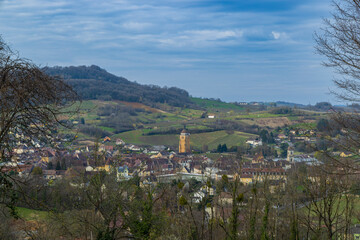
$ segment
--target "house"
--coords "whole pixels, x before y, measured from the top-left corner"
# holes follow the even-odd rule
[[[126,148],[132,151],[141,151],[141,148],[137,146],[133,145],[129,145],[131,146],[126,146]]]
[[[297,136],[293,139],[298,140],[302,140],[308,142],[310,141],[310,138],[306,136]]]
[[[259,154],[256,154],[252,160],[253,165],[254,164],[259,164],[257,163],[261,164],[264,164],[265,160],[265,159],[262,153],[257,153]]]
[[[24,146],[19,146],[18,148],[14,148],[14,150],[13,151],[17,154],[19,155],[27,152],[27,148]]]
[[[214,119],[215,117],[215,115],[208,115],[209,120],[210,119]]]
[[[288,137],[284,134],[279,134],[278,137],[280,139],[286,139]]]
[[[170,164],[164,164],[160,167],[162,168],[161,171],[164,172],[168,172],[173,170],[173,166]]]
[[[191,173],[191,171],[187,166],[183,166],[180,172],[183,173]]]
[[[219,169],[215,167],[206,167],[205,169],[205,173],[211,175],[211,174],[215,174],[219,172]]]
[[[99,145],[98,151],[103,152],[105,151],[105,145],[101,145],[100,147]]]
[[[121,140],[123,139],[118,138],[117,140],[116,138],[116,145],[125,145],[125,141]]]
[[[253,180],[252,175],[250,174],[241,174],[240,177],[240,182],[244,184],[245,185],[251,184]]]
[[[193,173],[200,174],[202,174],[202,167],[199,165],[195,165],[193,169]]]
[[[160,153],[162,152],[158,152],[156,155],[152,155],[150,158],[152,159],[157,158],[161,158],[164,156]]]
[[[254,147],[258,146],[262,146],[262,141],[260,140],[248,140],[247,139],[246,144],[248,144]]]
[[[227,192],[221,192],[217,197],[217,202],[222,206],[231,205],[233,200],[232,198],[232,194]]]
[[[105,150],[111,152],[113,151],[114,147],[110,145],[106,145],[108,146],[105,146]]]
[[[269,180],[268,182],[269,188],[268,186],[270,193],[274,193],[273,194],[278,191],[278,189],[284,190],[285,188],[285,180],[281,179],[283,180]]]
[[[57,178],[57,175],[56,170],[43,170],[43,177],[48,180],[55,179]]]
[[[196,203],[200,203],[202,200],[206,195],[203,191],[199,190],[200,191],[195,192],[192,197],[192,202]]]
[[[105,152],[112,152],[114,149],[114,147],[110,145],[102,145],[99,147],[99,151],[103,152],[107,151]]]
[[[97,166],[95,169],[95,171],[99,171],[97,172],[102,171],[106,171],[105,166]]]
[[[121,166],[117,168],[117,178],[119,182],[122,179],[128,179],[129,177],[129,170],[127,166],[128,165],[123,165],[125,166]]]
[[[167,147],[163,145],[155,145],[157,146],[153,146],[151,150],[161,152],[159,151],[163,151],[167,149]]]
[[[110,142],[111,140],[111,138],[107,136],[103,139],[103,142]]]
[[[255,179],[260,182],[266,180],[264,179],[271,180],[286,180],[286,173],[284,169],[282,168],[243,168],[242,171],[241,175],[252,175],[252,178]]]
[[[86,172],[90,172],[94,171],[94,168],[91,166],[87,166],[85,169]]]
[[[345,158],[353,156],[353,154],[348,152],[344,153],[346,152],[341,152],[340,155],[340,157]]]
[[[215,191],[214,187],[211,187],[210,185],[210,187],[206,184],[204,184],[201,188],[203,192],[205,192],[210,196],[214,196],[215,192]]]
[[[105,164],[104,168],[105,166],[104,170],[105,169],[106,172],[110,172],[112,167],[111,161],[109,159]]]

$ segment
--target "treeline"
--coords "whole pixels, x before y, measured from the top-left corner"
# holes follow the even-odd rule
[[[154,135],[164,135],[179,134],[183,129],[183,127],[168,127],[170,128],[165,128],[155,129],[145,133],[142,134],[145,135],[149,135],[147,136]],[[198,129],[191,129],[191,133],[194,134],[200,133],[211,132],[216,131],[216,130],[209,128],[200,128]]]
[[[298,164],[295,170],[289,171],[287,175],[276,180],[264,176],[260,177],[251,184],[243,184],[237,175],[224,175],[216,181],[209,179],[203,183],[193,179],[181,181],[177,180],[167,183],[159,183],[155,185],[142,185],[142,180],[136,176],[131,179],[118,182],[116,173],[97,172],[93,174],[81,174],[72,169],[69,177],[54,181],[50,184],[43,178],[41,172],[33,172],[21,194],[17,194],[16,206],[30,208],[49,212],[47,218],[39,218],[31,230],[25,233],[32,239],[184,239],[336,239],[350,239],[352,224],[359,212],[357,207],[359,183],[354,176],[343,174],[327,174],[335,168],[331,165],[308,166],[304,164]],[[14,239],[19,232],[11,222],[11,217],[5,205],[1,205],[0,215],[1,225],[0,238],[5,239]],[[240,174],[240,169],[234,169],[234,173]],[[17,216],[16,210],[12,215]]]
[[[250,125],[245,123],[228,120],[222,119],[217,119],[216,121],[207,123],[205,125],[210,128],[218,130],[238,131],[254,134],[258,134],[259,127],[256,125]]]
[[[270,111],[270,113],[277,114],[290,114],[294,112],[292,108],[288,107],[277,107],[279,108],[275,108]]]
[[[102,120],[100,125],[106,127],[112,128],[115,129],[115,133],[120,133],[126,131],[134,130],[135,128],[133,117],[135,117],[141,112],[145,112],[145,110],[143,109],[137,108],[133,108],[126,106],[114,106],[109,105],[99,108],[98,113],[99,116],[106,116],[106,118]],[[136,121],[136,123],[141,123],[141,121]]]
[[[106,131],[98,127],[89,125],[79,125],[79,132],[86,134],[92,137],[99,138],[101,138],[109,135],[109,132]]]
[[[94,65],[90,66],[80,66],[76,67],[72,66],[68,67],[47,67],[43,68],[43,71],[52,76],[60,76],[64,78],[84,100],[96,99],[101,100],[118,100],[132,102],[140,102],[151,106],[157,103],[166,103],[172,106],[183,107],[195,106],[195,104],[190,100],[188,92],[182,89],[174,87],[161,87],[153,85],[142,85],[135,82],[132,82],[122,77],[116,76],[97,66]]]

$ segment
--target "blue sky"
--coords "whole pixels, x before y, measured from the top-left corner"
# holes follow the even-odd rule
[[[328,92],[333,86],[332,80],[333,76],[332,71],[321,66],[322,57],[314,53],[313,33],[321,27],[323,17],[328,17],[331,7],[329,0],[221,0],[108,0],[104,1],[94,0],[0,0],[0,33],[5,41],[22,56],[30,59],[41,66],[98,65],[112,73],[140,83],[164,86],[177,86],[185,89],[194,96],[220,98],[226,101],[271,101],[282,100],[307,104],[322,101],[336,101]]]

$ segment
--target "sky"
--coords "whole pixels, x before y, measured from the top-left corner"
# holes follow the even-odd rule
[[[20,56],[30,59],[40,66],[60,66],[97,65],[116,75],[144,84],[153,84],[163,86],[176,86],[186,90],[194,97],[220,98],[225,101],[284,101],[308,104],[314,104],[321,101],[329,101],[335,103],[335,98],[328,93],[333,87],[333,71],[320,65],[325,59],[315,53],[313,34],[321,28],[323,19],[330,16],[331,6],[330,0],[145,0],[15,0],[0,0],[0,35],[11,47],[19,52]]]

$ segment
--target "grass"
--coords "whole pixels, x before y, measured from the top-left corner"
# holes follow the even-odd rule
[[[165,131],[171,129],[182,129],[185,124],[190,131],[201,130],[211,130],[211,126],[220,119],[225,119],[253,125],[259,119],[287,117],[291,120],[297,120],[297,117],[293,117],[285,114],[272,114],[267,111],[250,112],[249,114],[245,114],[245,107],[234,104],[213,100],[197,98],[191,100],[207,109],[208,114],[215,114],[216,119],[200,118],[205,110],[171,107],[168,112],[153,111],[138,112],[136,116],[131,116],[130,121],[136,124],[136,127],[142,127],[142,129],[127,132],[110,136],[112,139],[121,138],[130,143],[141,145],[162,145],[177,146],[178,142],[178,134],[146,135],[142,134],[152,131],[158,132],[162,130]],[[216,148],[218,144],[225,144],[229,147],[242,145],[248,138],[253,136],[248,134],[236,132],[232,134],[225,131],[217,131],[213,132],[200,133],[191,135],[191,144],[196,149],[201,149],[203,145],[207,145],[210,150]],[[111,102],[95,100],[83,101],[80,107],[80,113],[72,119],[79,121],[83,117],[86,124],[99,127],[111,134],[115,134],[115,129],[107,127],[101,126],[102,121],[108,117],[104,116],[101,117],[97,115],[97,109],[103,106],[125,104],[121,102]],[[77,141],[93,139],[86,135],[66,130],[62,133],[76,133],[79,137]],[[315,125],[297,125],[301,128],[308,128],[312,129]],[[130,103],[142,108],[147,107],[137,103]]]
[[[112,133],[110,132],[115,132],[115,129],[110,127],[99,126],[97,127],[103,130]]]
[[[228,133],[227,131],[216,131],[214,132],[210,132],[194,134],[191,134],[190,139],[190,143],[193,148],[201,149],[203,145],[208,145],[209,150],[215,149],[219,144],[225,144],[229,147],[234,146],[239,146],[245,143],[246,139],[256,136],[254,135],[241,132]],[[135,130],[131,131],[122,133],[112,136],[113,139],[117,138],[121,138],[127,143],[142,145],[160,145],[177,146],[179,139],[179,134],[157,135],[143,136],[144,130]]]
[[[208,145],[209,150],[216,149],[219,144],[226,144],[229,148],[232,146],[238,146],[243,145],[246,141],[248,139],[255,136],[255,135],[245,133],[241,132],[228,133],[227,131],[218,131],[214,132],[196,134],[192,134],[190,138],[190,141],[192,145],[200,149],[201,149],[203,145]]]
[[[49,212],[45,211],[35,210],[27,208],[19,207],[16,208],[16,209],[19,216],[27,221],[40,220],[45,220],[48,218],[49,214]]]
[[[208,109],[213,109],[217,108],[218,109],[225,109],[240,110],[240,111],[244,110],[244,107],[240,106],[230,103],[223,102],[215,100],[206,99],[196,98],[191,98],[192,101],[198,105],[202,107],[204,107]]]
[[[96,108],[96,104],[92,100],[89,100],[80,102],[79,101],[75,102],[72,106],[66,108],[66,111],[74,111],[78,109],[81,111],[90,111]]]
[[[292,125],[292,127],[296,128],[297,129],[302,129],[311,130],[316,129],[316,122],[312,122],[314,123],[300,123]]]
[[[290,121],[294,121],[299,120],[299,116],[289,116],[287,117]]]
[[[151,131],[150,129],[146,129],[144,130],[135,130],[122,133],[118,134],[112,136],[113,139],[119,138],[123,139],[126,143],[129,143],[141,145],[174,145],[178,144],[178,137],[175,135],[157,135],[145,136],[142,134]]]
[[[186,109],[179,110],[179,115],[185,116],[189,118],[200,118],[201,116],[204,112],[205,111],[190,109],[186,108]]]
[[[273,114],[266,112],[255,112],[253,113],[245,114],[229,117],[229,119],[237,120],[244,119],[250,119],[265,118],[272,118],[288,116],[285,114]]]
[[[354,212],[359,212],[360,210],[360,200],[359,196],[354,196]],[[339,212],[342,212],[345,208],[346,207],[345,204],[346,204],[345,201],[341,201],[338,205],[338,200],[334,200],[336,201],[333,206],[336,207],[340,206],[339,207]],[[360,222],[356,215],[354,217],[353,215],[351,219],[352,223],[353,224],[359,224]],[[307,211],[305,207],[302,208],[303,211]],[[315,216],[315,213],[313,212],[310,213],[312,214],[310,215]],[[315,206],[311,206],[311,210],[313,208],[315,208]],[[321,205],[323,204],[319,202],[318,204]]]

